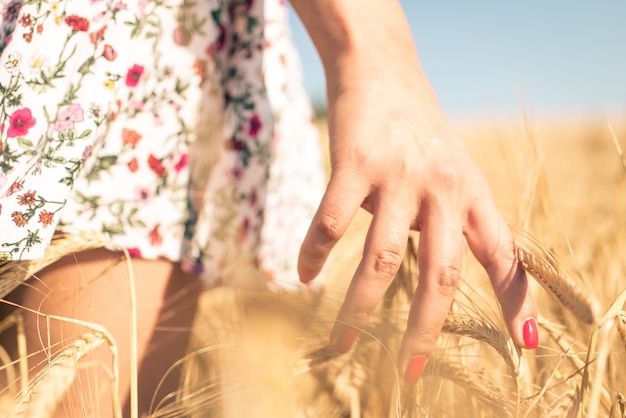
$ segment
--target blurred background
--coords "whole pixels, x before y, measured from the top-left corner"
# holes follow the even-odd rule
[[[409,21],[424,68],[448,116],[452,119],[488,119],[505,114],[519,115],[522,100],[537,118],[596,116],[601,118],[623,116],[626,112],[626,0],[606,0],[599,2],[568,0],[509,2],[447,0],[437,1],[400,0]],[[291,13],[294,36],[302,57],[306,86],[318,111],[325,107],[325,85],[322,67],[316,52],[296,14]]]

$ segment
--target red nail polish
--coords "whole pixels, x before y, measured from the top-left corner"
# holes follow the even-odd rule
[[[537,325],[534,319],[529,319],[525,321],[523,328],[523,337],[525,345],[530,349],[536,349],[538,346],[538,332]]]
[[[404,373],[404,377],[408,382],[412,384],[416,384],[420,378],[422,373],[424,369],[427,358],[425,355],[418,355],[413,357],[409,363]]]
[[[358,335],[357,331],[353,330],[346,330],[340,335],[334,343],[335,350],[342,354],[348,352],[352,346]]]

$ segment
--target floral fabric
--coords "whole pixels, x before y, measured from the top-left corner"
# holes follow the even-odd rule
[[[245,286],[292,289],[297,287],[296,261],[298,248],[324,188],[318,141],[309,104],[302,87],[296,54],[287,29],[287,12],[282,0],[0,0],[0,92],[0,255],[8,260],[41,258],[55,231],[101,231],[110,235],[114,246],[126,247],[135,256],[181,261],[185,269],[205,277],[211,284],[232,283]],[[253,266],[249,274],[241,275],[241,265]]]

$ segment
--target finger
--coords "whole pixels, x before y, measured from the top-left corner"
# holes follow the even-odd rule
[[[481,199],[468,214],[468,223],[465,229],[465,236],[470,248],[478,260],[484,267],[489,275],[491,282],[501,306],[504,318],[513,339],[520,346],[533,349],[538,347],[538,338],[536,321],[537,317],[537,310],[532,298],[527,277],[524,270],[518,261],[514,239],[507,225],[491,199]]]
[[[331,333],[331,341],[338,352],[347,352],[357,336],[357,331],[367,326],[370,316],[378,304],[383,298],[386,291],[393,280],[402,262],[406,248],[408,237],[414,206],[406,205],[398,205],[397,207],[383,206],[376,209],[366,238],[363,256],[349,287],[335,325]]]
[[[421,228],[418,260],[420,276],[419,281],[410,310],[406,331],[399,352],[399,369],[407,381],[414,383],[418,381],[428,357],[434,350],[440,333],[448,313],[460,280],[460,270],[463,252],[462,221],[457,217],[446,215],[441,211],[429,211],[426,225]]]
[[[332,176],[317,212],[314,217],[301,247],[298,263],[298,271],[302,282],[307,283],[319,274],[331,250],[344,233],[363,201],[368,190],[356,183],[346,176],[340,173]]]

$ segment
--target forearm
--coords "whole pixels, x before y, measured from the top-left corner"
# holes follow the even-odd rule
[[[448,127],[437,98],[422,69],[407,20],[398,0],[290,0],[308,31],[322,60],[326,76],[328,101],[331,108],[345,91],[357,89],[373,97],[387,96],[399,104],[405,101],[400,97],[392,98],[405,94],[412,96],[412,106],[421,120],[412,122],[418,127],[443,129]],[[393,105],[387,104],[386,113],[392,111]]]
[[[335,85],[351,81],[358,82],[363,78],[384,77],[387,71],[393,71],[395,76],[406,77],[416,81],[425,81],[408,24],[398,0],[290,0],[308,31],[319,53],[324,66],[329,87],[329,92],[338,87]]]

